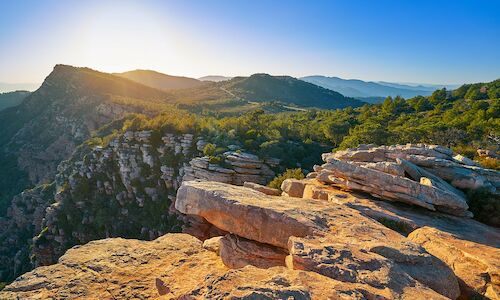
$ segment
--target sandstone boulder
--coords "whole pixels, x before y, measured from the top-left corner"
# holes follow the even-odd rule
[[[405,295],[403,291],[411,286],[426,291],[430,288],[447,297],[456,298],[459,294],[458,283],[450,269],[442,262],[396,232],[344,205],[334,205],[326,201],[316,201],[312,199],[299,199],[291,197],[273,197],[248,189],[215,182],[192,182],[184,182],[178,191],[176,207],[181,213],[194,214],[202,217],[219,228],[250,240],[275,246],[287,250],[290,254],[287,265],[293,268],[316,272],[342,282],[361,283],[377,289],[388,289],[396,298]],[[341,269],[344,262],[349,266],[348,260],[343,259],[347,254],[353,262],[359,262],[361,266],[352,271],[349,280],[335,269]],[[379,277],[370,275],[370,267],[360,261],[365,261],[377,266]],[[339,258],[333,259],[338,252]],[[392,277],[402,279],[394,281]]]
[[[297,179],[286,179],[282,182],[281,189],[287,196],[292,197],[302,198],[304,190],[304,183],[301,181]]]
[[[460,239],[453,235],[434,228],[427,227],[423,227],[412,232],[408,238],[413,241],[422,245],[430,253],[448,264],[459,279],[459,283],[463,298],[469,299],[474,297],[483,296],[492,299],[500,299],[500,249],[497,247],[493,247]]]
[[[334,158],[328,158],[326,164],[322,165],[323,169],[318,177],[319,180],[329,184],[338,185],[353,190],[366,192],[380,198],[403,202],[414,205],[417,205],[432,210],[437,210],[456,215],[471,217],[472,213],[467,210],[468,206],[464,198],[460,197],[456,194],[433,186],[428,186],[404,177],[397,176],[338,160]]]
[[[404,159],[420,167],[426,168],[430,172],[449,182],[452,186],[463,189],[486,189],[495,194],[500,194],[500,172],[495,170],[486,169],[479,166],[473,161],[461,155],[454,153],[451,149],[436,145],[416,144],[408,144],[404,145],[383,146],[365,145],[361,145],[357,148],[353,148],[333,153],[326,153],[322,156],[325,161],[332,158],[344,161],[373,163],[374,162],[394,162],[398,159]]]

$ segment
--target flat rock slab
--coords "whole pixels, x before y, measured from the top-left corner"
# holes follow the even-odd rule
[[[0,299],[90,299],[94,300],[121,299],[293,299],[374,299],[381,296],[386,299],[397,298],[388,290],[379,290],[365,284],[342,282],[315,273],[278,267],[262,269],[251,266],[233,270],[227,269],[216,254],[202,248],[200,240],[185,234],[168,234],[150,242],[117,238],[94,241],[82,246],[72,248],[54,265],[38,268],[23,275],[0,292]],[[406,288],[404,295],[413,295],[410,299],[446,299],[430,290],[416,286]]]
[[[214,182],[189,181],[183,183],[178,192],[175,206],[181,213],[194,214],[202,217],[219,228],[244,238],[286,249],[291,254],[287,260],[292,268],[316,272],[342,282],[361,283],[381,291],[388,290],[397,298],[405,294],[405,290],[411,286],[422,290],[422,294],[433,290],[447,297],[456,298],[459,294],[458,282],[450,269],[441,261],[428,253],[421,247],[396,232],[344,205],[335,205],[326,201],[288,197],[275,197],[266,195],[251,189]],[[350,255],[353,261],[368,261],[374,266],[379,266],[381,276],[372,278],[365,274],[370,269],[359,268],[351,272],[353,277],[348,280],[337,272],[323,271],[338,268],[343,264],[348,265],[347,261],[332,259],[331,251],[338,251]],[[389,275],[407,279],[405,281],[390,281]],[[312,251],[305,251],[306,247]]]

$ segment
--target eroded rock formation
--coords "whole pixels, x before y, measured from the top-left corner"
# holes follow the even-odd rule
[[[148,132],[130,135],[129,143],[138,140],[140,145],[133,148],[142,153],[134,158],[119,156],[120,181],[133,184],[137,171],[135,165],[147,165],[158,170],[167,191],[180,185],[175,198],[175,208],[189,220],[184,229],[185,234],[166,234],[151,242],[117,239],[95,241],[69,249],[56,265],[38,268],[22,276],[0,292],[0,299],[33,298],[92,298],[232,299],[236,298],[277,299],[464,299],[474,297],[499,298],[500,284],[500,230],[468,218],[467,197],[461,187],[426,163],[430,161],[474,171],[476,183],[483,175],[481,189],[494,193],[495,181],[494,171],[484,169],[442,147],[413,145],[384,147],[365,147],[323,156],[326,162],[303,180],[285,180],[282,186],[283,194],[259,184],[247,182],[242,186],[200,180],[182,181],[178,178],[191,179],[192,173],[182,173],[175,166],[173,172],[156,164],[159,159],[147,153],[154,153],[148,145]],[[196,142],[196,136],[164,136],[161,152],[181,155],[202,149],[203,143]],[[253,168],[260,171],[262,166],[245,154],[228,151],[222,168],[236,172],[236,168]],[[114,185],[102,183],[102,191],[114,191]],[[184,162],[178,167],[193,167],[193,158],[190,163]],[[27,223],[25,218],[15,218],[19,224]],[[162,192],[157,190],[158,199],[161,203]],[[41,191],[34,190],[30,200]],[[165,145],[179,142],[179,147]],[[33,215],[39,215],[38,211],[29,209]],[[115,150],[108,157],[115,157]],[[104,148],[98,153],[107,153]]]
[[[394,202],[381,201],[363,194],[344,191],[315,179],[306,179],[301,181],[304,190],[303,197],[318,200],[322,202],[345,206],[355,210],[387,227],[404,235],[409,235],[408,239],[424,247],[426,251],[443,261],[452,269],[459,282],[461,293],[461,299],[468,299],[472,297],[487,297],[491,299],[497,299],[500,286],[498,279],[500,248],[500,230],[486,225],[471,219],[426,210],[417,206],[410,206]]]
[[[315,272],[339,281],[361,283],[377,289],[390,291],[391,298],[397,298],[405,294],[405,290],[411,286],[417,286],[423,290],[430,289],[451,298],[456,298],[459,294],[458,283],[453,273],[444,263],[404,237],[354,210],[347,207],[320,201],[285,197],[274,197],[249,189],[220,183],[187,181],[179,188],[175,207],[183,213],[201,216],[219,228],[249,240],[278,247],[290,253],[286,261],[289,268]]]
[[[71,249],[54,265],[38,268],[20,277],[0,292],[1,299],[109,299],[298,299],[371,299],[380,295],[378,290],[367,285],[339,281],[311,272],[275,267],[264,269],[248,266],[238,269],[228,269],[214,252],[204,249],[200,241],[193,237],[185,234],[167,234],[153,241],[142,241],[117,238],[96,241]],[[446,299],[430,290],[417,285],[406,289],[405,294],[414,295],[413,299]],[[390,292],[382,291],[386,295],[390,298]]]
[[[224,160],[222,165],[219,163],[211,163],[210,159],[208,156],[195,158],[189,162],[189,166],[184,167],[185,174],[183,180],[189,181],[190,180],[198,179],[228,183],[238,185],[242,185],[246,182],[250,182],[260,184],[265,184],[273,178],[275,174],[270,167],[271,163],[260,159],[258,156],[247,153],[230,151],[223,154]]]

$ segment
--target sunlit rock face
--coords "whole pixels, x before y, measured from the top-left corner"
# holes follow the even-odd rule
[[[421,247],[413,243],[398,233],[346,206],[310,199],[302,199],[283,196],[270,196],[248,188],[213,182],[204,182],[190,181],[184,182],[178,191],[176,207],[180,212],[200,216],[221,229],[232,233],[242,238],[259,243],[268,244],[267,248],[251,251],[255,256],[251,258],[243,251],[237,249],[245,242],[234,242],[238,238],[227,236],[221,240],[220,254],[224,262],[225,248],[229,248],[239,254],[233,254],[229,265],[235,267],[241,264],[255,264],[252,260],[260,253],[268,253],[268,257],[275,257],[270,247],[277,247],[288,253],[285,263],[288,268],[314,272],[339,281],[353,283],[362,283],[373,288],[390,291],[391,297],[400,297],[411,287],[417,287],[425,291],[429,290],[454,299],[460,294],[456,277],[447,265],[428,253]],[[258,246],[246,246],[247,251]],[[263,263],[270,258],[262,258]]]

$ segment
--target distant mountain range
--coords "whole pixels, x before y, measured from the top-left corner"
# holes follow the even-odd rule
[[[189,88],[200,86],[204,84],[202,81],[193,78],[178,76],[173,76],[165,74],[150,70],[135,70],[122,73],[113,73],[113,75],[126,78],[148,86],[153,87],[157,89],[164,90],[180,89]]]
[[[336,77],[316,76],[306,76],[299,79],[339,92],[345,96],[357,98],[359,99],[368,98],[376,99],[378,97],[397,96],[401,96],[405,98],[410,98],[419,95],[426,96],[431,94],[434,90],[443,87],[439,85],[431,86],[424,86],[422,85],[414,86],[396,83],[382,82],[370,82],[354,79],[344,79]]]
[[[16,91],[33,91],[37,89],[40,85],[40,83],[10,83],[0,82],[0,93]]]
[[[198,80],[203,81],[212,81],[214,82],[227,81],[233,78],[234,77],[229,77],[217,75],[208,75],[210,76],[206,76],[198,78]]]

